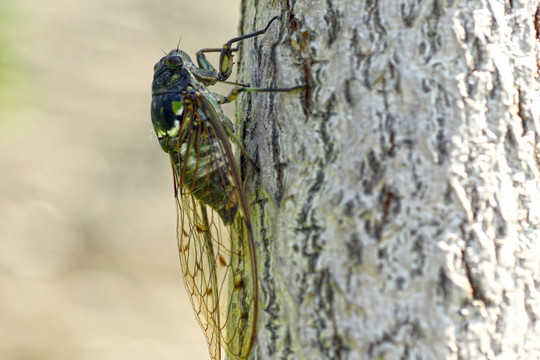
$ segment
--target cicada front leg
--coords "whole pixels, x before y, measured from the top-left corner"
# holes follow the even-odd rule
[[[276,16],[271,19],[263,30],[261,30],[231,39],[220,48],[207,48],[199,50],[196,55],[198,66],[203,69],[212,70],[216,71],[204,54],[210,52],[220,52],[219,71],[217,77],[217,81],[225,81],[230,77],[234,63],[233,60],[234,54],[232,53],[239,49],[231,47],[233,44],[246,39],[264,34],[275,20],[280,16]]]

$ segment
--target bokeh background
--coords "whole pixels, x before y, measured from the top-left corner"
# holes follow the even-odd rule
[[[0,359],[208,359],[205,340],[195,320],[182,283],[175,238],[176,214],[170,165],[153,134],[149,113],[153,64],[182,38],[180,47],[192,55],[200,48],[218,46],[237,34],[240,1],[138,0],[0,0]]]

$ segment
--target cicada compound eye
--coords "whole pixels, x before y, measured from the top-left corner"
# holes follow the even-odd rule
[[[183,61],[180,56],[176,54],[171,54],[173,55],[168,55],[166,58],[167,65],[171,66],[172,67],[182,67],[183,65]]]

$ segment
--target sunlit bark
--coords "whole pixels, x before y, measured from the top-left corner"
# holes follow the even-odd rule
[[[243,94],[238,107],[246,148],[261,168],[258,173],[245,164],[246,188],[250,197],[258,249],[260,308],[254,359],[540,359],[540,190],[539,155],[540,113],[538,66],[538,1],[375,1],[344,0],[275,2],[244,0],[241,32],[246,33],[262,28],[273,15],[283,16],[265,35],[244,43],[237,57],[241,69],[240,80],[253,86],[278,87],[306,84],[305,91],[282,94]]]

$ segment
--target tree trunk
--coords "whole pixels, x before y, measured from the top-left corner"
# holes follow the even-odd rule
[[[260,311],[253,359],[540,359],[540,182],[539,161],[540,109],[538,72],[540,17],[537,1],[365,0],[289,1],[243,0],[241,34],[262,29],[272,16],[282,15],[265,34],[243,43],[238,58],[241,82],[263,87],[281,87],[306,84],[305,91],[242,95],[237,109],[246,147],[260,167],[259,173],[244,164],[258,251]]]

